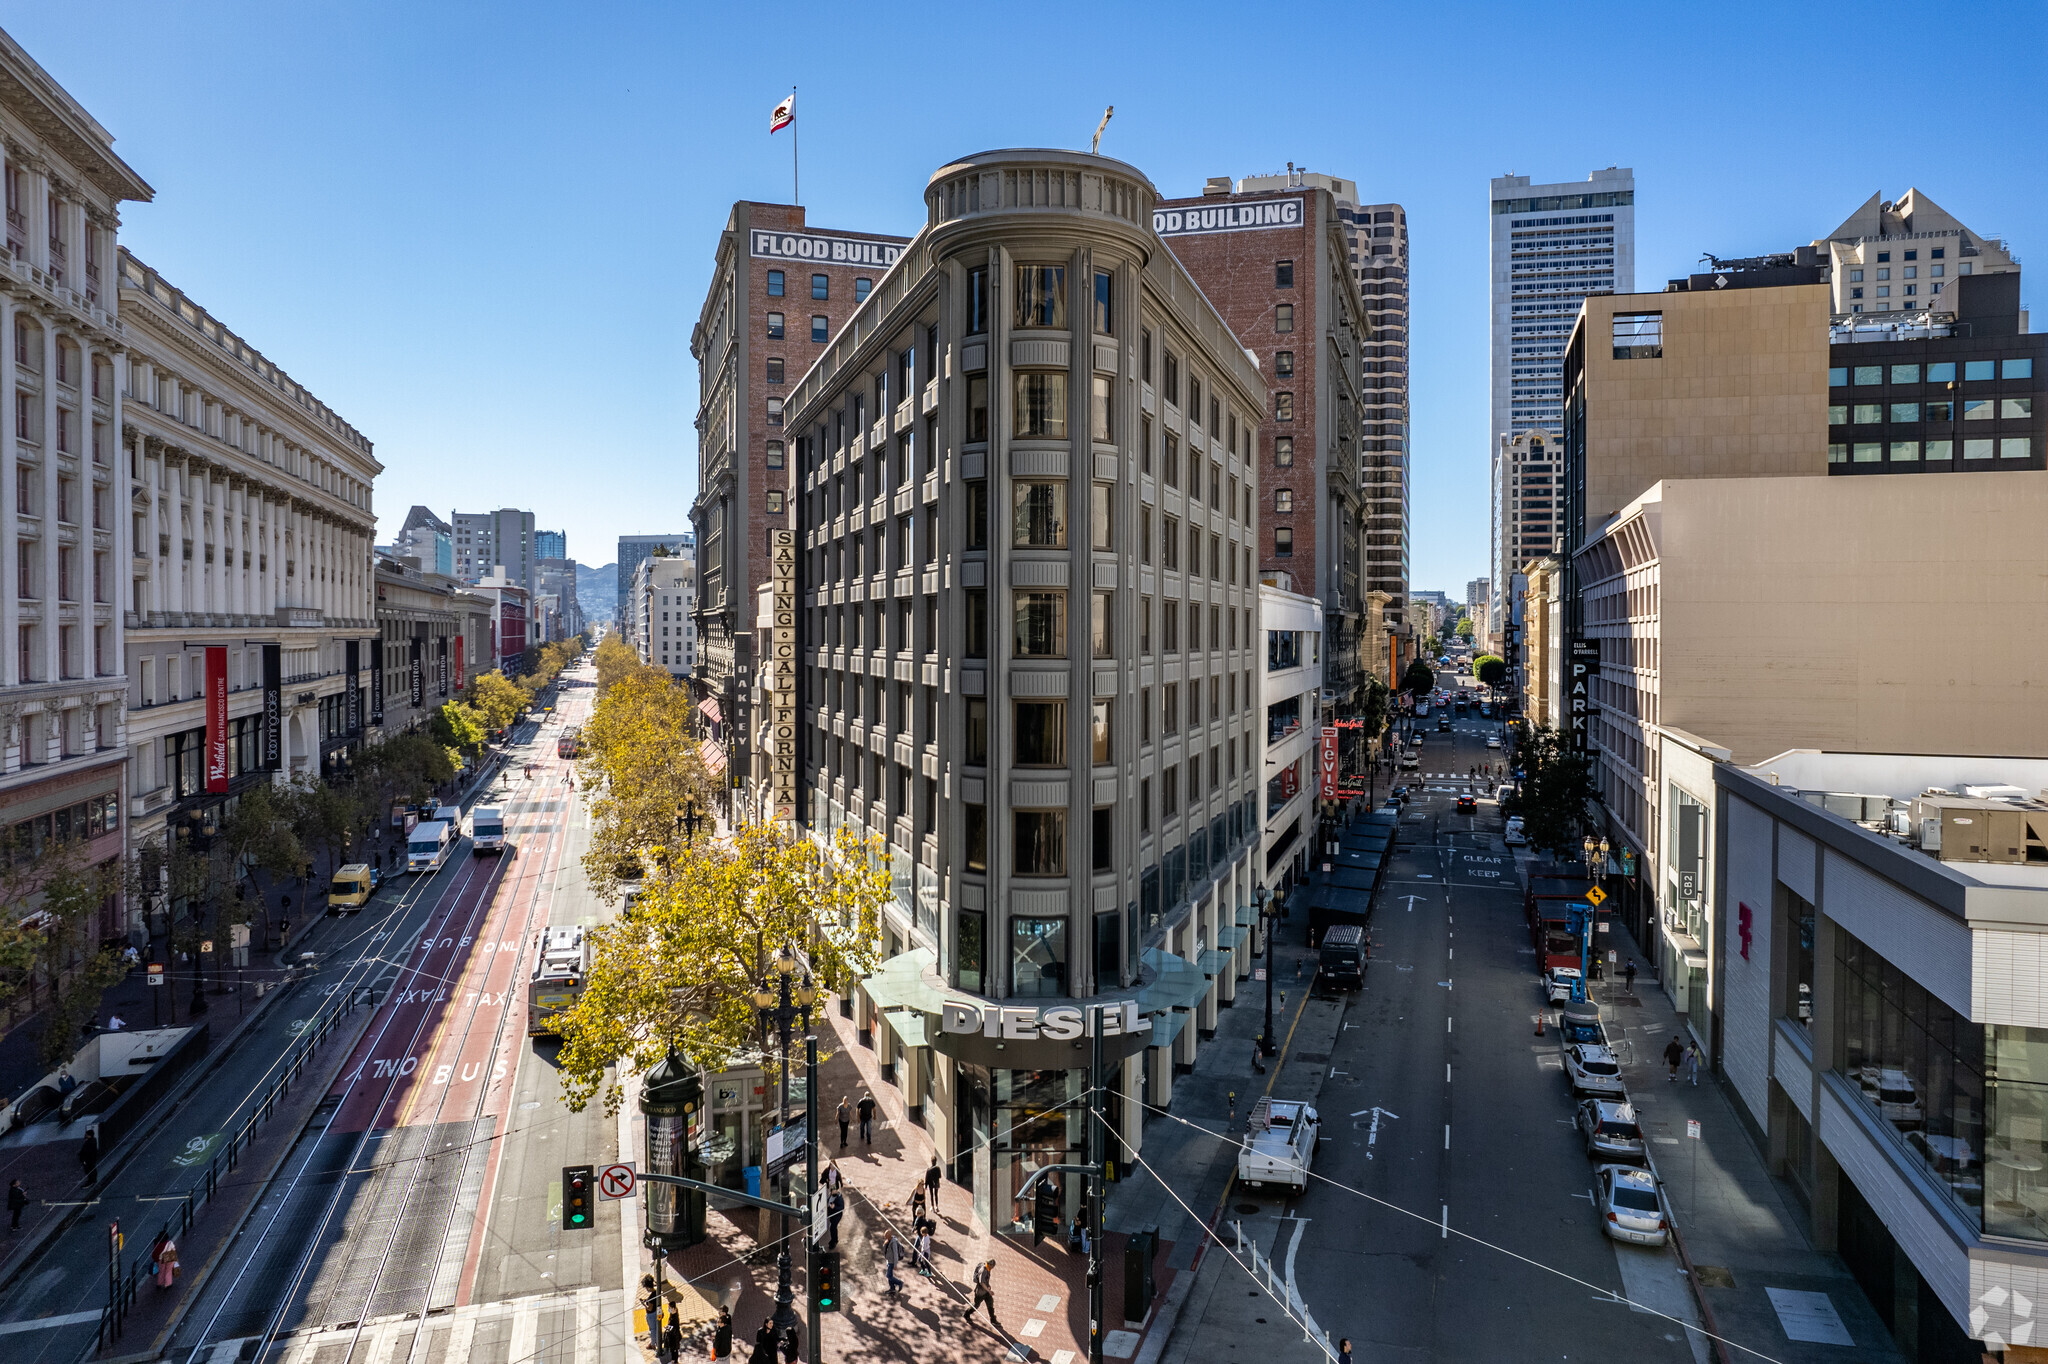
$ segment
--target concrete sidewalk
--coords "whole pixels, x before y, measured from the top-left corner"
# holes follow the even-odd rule
[[[1696,1083],[1670,1080],[1661,1053],[1671,1037],[1691,1038],[1665,992],[1644,973],[1630,995],[1615,972],[1590,989],[1604,1016],[1610,1038],[1628,1043],[1619,1053],[1624,1075],[1693,1270],[1695,1291],[1710,1331],[1785,1364],[1896,1364],[1904,1358],[1867,1298],[1839,1259],[1816,1251],[1807,1235],[1808,1219],[1791,1186],[1771,1174],[1728,1094],[1714,1075],[1703,1071]],[[1769,1290],[1818,1296],[1783,1301],[1833,1309],[1853,1345],[1791,1338],[1787,1324],[1807,1334],[1820,1334],[1780,1315]],[[1625,963],[1635,944],[1618,922],[1612,935]],[[1687,1137],[1689,1121],[1699,1123],[1700,1138]],[[1724,1347],[1720,1357],[1740,1359],[1742,1352]],[[1635,951],[1638,966],[1649,958]]]

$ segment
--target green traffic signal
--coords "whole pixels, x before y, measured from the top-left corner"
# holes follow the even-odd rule
[[[594,1181],[594,1167],[589,1165],[562,1167],[562,1230],[588,1229],[593,1225],[591,1200]]]
[[[812,1297],[819,1311],[839,1311],[839,1297],[840,1252],[836,1250],[813,1251],[811,1267]]]

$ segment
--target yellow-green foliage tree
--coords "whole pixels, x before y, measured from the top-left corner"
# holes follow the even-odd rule
[[[642,666],[637,654],[616,632],[609,632],[601,639],[595,652],[594,664],[597,675],[597,688],[600,698],[619,679]]]
[[[511,725],[530,699],[529,694],[498,671],[494,670],[474,676],[465,699],[481,718],[489,732],[495,732]]]
[[[717,1070],[757,1038],[753,989],[771,970],[767,959],[787,944],[801,954],[820,987],[842,986],[879,965],[879,916],[892,891],[879,841],[844,830],[829,853],[787,826],[756,825],[726,841],[702,840],[676,858],[668,873],[647,887],[630,915],[595,929],[594,964],[578,1004],[562,1021],[563,1044],[557,1059],[567,1104],[578,1111],[601,1094],[607,1111],[616,1112],[622,1094],[615,1075],[626,1066],[645,1072],[672,1049],[698,1066]]]
[[[585,789],[591,793],[592,838],[582,863],[592,889],[605,900],[618,895],[621,869],[653,863],[664,867],[675,860],[682,814],[693,804],[708,809],[711,785],[692,734],[692,705],[688,691],[674,684],[665,670],[636,665],[600,695],[582,732],[584,751],[581,768]]]

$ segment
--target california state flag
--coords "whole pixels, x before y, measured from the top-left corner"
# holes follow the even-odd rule
[[[794,116],[793,111],[794,93],[786,97],[776,106],[771,114],[771,134],[792,123]]]

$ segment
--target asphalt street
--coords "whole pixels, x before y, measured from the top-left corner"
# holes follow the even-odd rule
[[[1696,1357],[1683,1326],[1616,1300],[1616,1293],[1685,1315],[1683,1282],[1669,1253],[1618,1246],[1601,1233],[1590,1200],[1591,1167],[1571,1122],[1573,1107],[1554,1034],[1533,1035],[1541,1005],[1514,861],[1500,840],[1501,818],[1489,795],[1468,815],[1454,811],[1472,765],[1501,757],[1483,743],[1499,726],[1469,712],[1440,734],[1433,714],[1416,725],[1425,736],[1418,773],[1402,774],[1420,794],[1407,806],[1372,929],[1373,951],[1365,990],[1352,1001],[1328,1057],[1295,1056],[1327,1067],[1319,1108],[1326,1138],[1315,1169],[1324,1177],[1286,1210],[1299,1221],[1273,1249],[1293,1267],[1304,1300],[1333,1337],[1350,1336],[1361,1360],[1531,1360],[1605,1356],[1684,1364]]]

